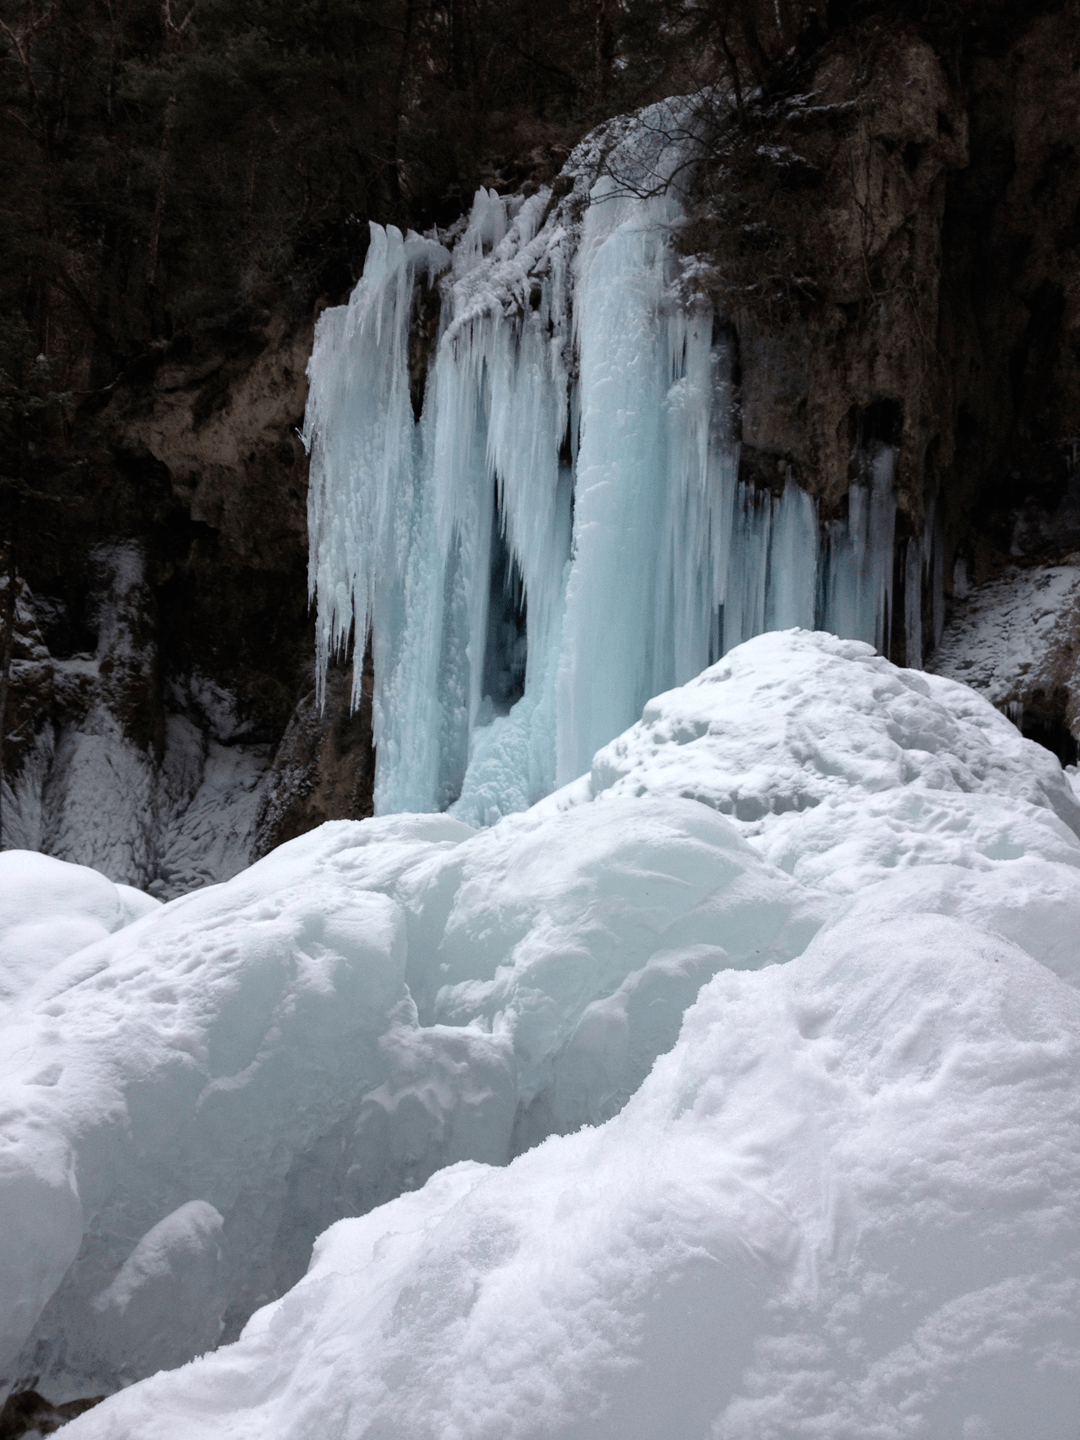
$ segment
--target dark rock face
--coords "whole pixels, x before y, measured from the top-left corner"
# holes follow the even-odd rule
[[[710,251],[715,265],[710,287],[731,314],[740,354],[744,464],[748,478],[773,483],[789,470],[830,508],[842,502],[856,427],[889,408],[900,448],[898,476],[902,508],[918,534],[935,499],[946,516],[950,551],[966,546],[981,576],[1014,552],[1047,554],[1075,544],[1077,501],[1068,486],[1080,398],[1077,340],[1080,318],[1075,282],[1080,251],[1080,130],[1077,10],[1068,5],[1021,22],[1017,14],[975,27],[957,53],[941,53],[901,17],[879,14],[843,29],[813,52],[807,65],[745,120],[719,134],[731,156],[712,169],[686,246]]]
[[[32,1389],[11,1394],[0,1411],[0,1440],[16,1440],[25,1434],[46,1435],[52,1434],[72,1419],[92,1408],[104,1397],[74,1400],[54,1406]]]
[[[126,388],[74,435],[77,473],[61,471],[52,494],[23,509],[18,549],[18,600],[7,706],[3,843],[39,848],[166,897],[233,874],[260,852],[325,819],[370,812],[370,739],[348,786],[308,783],[327,747],[335,755],[364,717],[350,722],[349,696],[334,688],[325,717],[311,721],[313,630],[306,599],[306,460],[295,430],[303,415],[310,327],[288,334],[266,333],[261,348],[241,358],[217,355],[190,367],[165,363],[145,389]],[[283,735],[294,735],[306,715],[306,751],[301,764],[291,738],[273,772],[270,766]],[[281,796],[285,773],[294,787],[286,801]]]
[[[374,779],[374,752],[371,744],[373,671],[370,650],[366,653],[359,701],[353,709],[351,667],[335,664],[328,671],[326,706],[320,713],[313,687],[299,700],[276,752],[266,779],[254,839],[254,854],[259,855],[331,818],[361,818],[371,814]]]
[[[919,527],[924,517],[924,461],[928,440],[942,430],[940,361],[935,346],[941,320],[942,243],[949,175],[968,163],[967,116],[938,56],[924,40],[891,28],[860,43],[848,36],[828,47],[791,95],[770,103],[764,115],[774,133],[763,157],[758,136],[737,136],[735,173],[707,179],[704,212],[686,240],[691,247],[703,244],[715,255],[717,304],[731,313],[739,354],[744,472],[749,480],[781,486],[788,473],[821,499],[827,512],[837,510],[847,489],[851,452],[859,439],[886,439],[900,445],[899,480],[908,513]]]
[[[903,7],[846,6],[847,19],[770,71],[774,81],[719,125],[685,246],[711,257],[706,282],[738,345],[743,478],[777,491],[789,474],[819,498],[825,517],[843,512],[852,463],[869,438],[898,444],[898,555],[890,655],[904,662],[901,543],[928,533],[950,605],[958,562],[964,589],[988,581],[1008,567],[1062,563],[1080,546],[1080,296],[1080,9],[1074,4],[1024,8],[972,5],[962,26],[924,23]],[[822,34],[820,8],[808,3],[782,11],[791,35]],[[1040,697],[1047,723],[1065,723],[1066,690],[1059,685]],[[765,47],[768,17],[752,5],[760,46]]]

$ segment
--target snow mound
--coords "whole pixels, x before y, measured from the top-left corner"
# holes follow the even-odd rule
[[[705,1435],[810,1434],[888,1434],[897,1405],[929,1434],[993,1435],[1005,1382],[1032,1415],[1054,1414],[1066,1383],[1066,1324],[1078,1275],[1063,1238],[1076,1195],[1076,931],[1080,916],[1079,810],[1057,764],[965,686],[896,669],[860,643],[795,630],[753,639],[683,689],[666,693],[571,786],[482,832],[438,813],[331,823],[286,845],[226,883],[177,900],[56,964],[0,1021],[0,1379],[56,1401],[117,1388],[246,1333],[238,1348],[129,1392],[80,1422],[89,1434],[266,1436]],[[1050,1411],[1033,1408],[1035,1354]]]
[[[514,1149],[616,1112],[645,1077],[656,1056],[672,1046],[683,1014],[702,984],[720,967],[754,968],[799,954],[831,910],[762,860],[723,818],[685,800],[658,796],[584,807],[563,813],[512,816],[409,876],[407,905],[417,933],[437,921],[438,944],[421,948],[426,964],[409,971],[410,988],[424,1018],[456,1026],[476,1024],[513,1038],[520,1106]],[[438,899],[452,889],[450,913]]]
[[[5,1006],[66,957],[158,908],[159,901],[129,886],[115,884],[97,871],[30,851],[12,850],[0,852],[0,1007]]]
[[[0,1332],[6,1346],[0,1375],[60,1397],[118,1386],[233,1337],[253,1309],[302,1276],[316,1235],[341,1215],[363,1213],[463,1158],[499,1164],[543,1136],[615,1113],[677,1036],[683,1011],[717,968],[785,961],[803,949],[830,909],[759,858],[723,818],[689,801],[660,797],[538,819],[525,815],[481,835],[446,815],[332,823],[281,848],[231,881],[170,903],[138,927],[78,952],[6,1022],[0,1083],[8,1113],[0,1150],[0,1205],[13,1222],[0,1229]],[[193,1203],[217,1218],[193,1252],[187,1229],[173,1265],[163,1238]]]
[[[728,816],[769,860],[814,887],[851,894],[900,865],[958,864],[980,868],[1028,854],[1059,863],[1080,865],[1080,809],[1058,762],[968,687],[941,677],[895,667],[861,642],[798,630],[766,634],[746,642],[692,681],[649,702],[639,722],[596,754],[589,777],[554,795],[548,803],[557,808],[585,799],[665,794],[694,798]]]
[[[748,1440],[766,1436],[1062,1436],[1073,1433],[1080,1394],[1080,1264],[1074,1218],[1080,1195],[1080,997],[1013,945],[952,919],[917,917],[837,927],[788,966],[716,976],[687,1014],[682,1036],[621,1114],[601,1128],[550,1140],[500,1170],[463,1164],[362,1219],[344,1220],[320,1239],[309,1275],[288,1295],[255,1316],[237,1345],[125,1392],[73,1423],[72,1440],[170,1440],[359,1437],[614,1437],[618,1440]]]

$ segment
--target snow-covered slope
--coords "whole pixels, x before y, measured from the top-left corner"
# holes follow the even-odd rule
[[[1055,762],[964,686],[893,668],[863,644],[795,631],[753,639],[687,686],[651,701],[641,722],[596,756],[590,776],[482,833],[444,815],[327,824],[222,885],[175,902],[63,961],[16,1002],[2,1028],[0,1204],[2,1376],[58,1399],[116,1386],[207,1349],[300,1277],[315,1235],[342,1215],[303,1283],[253,1318],[239,1346],[128,1391],[75,1423],[77,1436],[276,1436],[703,1435],[870,1434],[993,1436],[1007,1400],[1031,1420],[1024,1433],[1055,1438],[1076,1382],[1069,1349],[1079,1271],[1067,1239],[1078,1188],[1080,811]]]
[[[771,1436],[1042,1440],[1074,1434],[1080,1390],[1080,1256],[1074,1219],[1080,1196],[1080,996],[1009,943],[956,921],[917,917],[834,929],[788,966],[716,977],[687,1015],[681,1038],[621,1114],[602,1128],[548,1141],[501,1170],[462,1164],[363,1219],[343,1221],[320,1239],[310,1273],[286,1298],[258,1313],[237,1346],[126,1392],[74,1424],[71,1440],[267,1440],[271,1437],[468,1437],[473,1440],[600,1436],[618,1440],[760,1440]]]

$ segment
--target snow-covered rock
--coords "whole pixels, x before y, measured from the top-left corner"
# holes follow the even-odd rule
[[[950,618],[930,663],[936,672],[968,684],[1004,711],[1024,732],[1054,750],[1064,763],[1075,760],[1080,729],[1080,569],[1075,565],[1011,566],[995,579],[973,588],[968,586],[962,561],[957,567]]]
[[[7,847],[38,851],[94,870],[167,899],[234,876],[258,853],[257,825],[265,795],[271,756],[267,744],[245,743],[232,698],[197,673],[167,685],[167,710],[161,714],[161,659],[153,639],[155,603],[146,579],[147,559],[136,544],[95,546],[89,559],[99,581],[91,605],[97,637],[96,651],[60,657],[49,653],[40,622],[64,607],[22,587],[17,606],[11,683],[21,709],[3,781],[2,840]]]
[[[1067,720],[1074,724],[1078,718],[1077,683],[1078,634],[1077,625],[1080,600],[1080,569],[1073,565],[1008,568],[1002,576],[973,589],[963,582],[957,588],[952,615],[932,658],[933,667],[939,673],[968,684],[985,695],[994,705],[1051,703],[1055,690],[1067,690]]]
[[[85,1436],[275,1436],[698,1435],[904,1435],[1012,1436],[1011,1405],[1037,1419],[1023,1433],[1051,1437],[1076,1380],[1068,1350],[1080,1272],[1067,1238],[1080,1169],[1077,1151],[1080,810],[1056,762],[965,686],[893,667],[860,643],[795,630],[750,640],[689,685],[657,698],[577,783],[480,833],[444,814],[323,825],[222,885],[182,898],[59,963],[12,1006],[0,1033],[0,1375],[57,1399],[116,1387],[233,1337],[258,1305],[239,1346],[133,1389],[77,1422]],[[319,1243],[311,1273],[297,1286],[316,1234],[349,1215]]]

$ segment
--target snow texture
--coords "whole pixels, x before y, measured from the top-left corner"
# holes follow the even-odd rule
[[[970,591],[962,579],[952,617],[932,660],[934,671],[971,685],[1001,707],[1037,686],[1053,666],[1064,641],[1073,639],[1080,596],[1080,569],[1073,565],[1024,569],[1012,567],[1000,578]]]
[[[62,960],[160,907],[157,899],[125,885],[115,885],[97,871],[32,852],[11,850],[0,853],[0,1007],[5,1008]]]
[[[1054,862],[1073,863],[1080,826],[1075,798],[1057,760],[966,687],[942,677],[894,667],[863,643],[803,632],[765,634],[752,646],[741,647],[686,686],[648,702],[640,722],[596,754],[588,778],[546,803],[562,806],[582,796],[679,795],[697,799],[729,816],[767,859],[815,888],[851,894],[900,866],[951,862],[978,870],[1028,854]],[[836,725],[836,694],[844,687],[844,725]]]
[[[224,884],[173,902],[63,960],[20,996],[3,1021],[0,1154],[0,1374],[58,1400],[118,1387],[243,1334],[205,1359],[130,1388],[76,1421],[71,1440],[199,1437],[552,1436],[1068,1436],[1077,1407],[1080,986],[1080,810],[1056,762],[965,686],[893,667],[861,643],[793,630],[747,641],[691,684],[658,697],[580,781],[481,832],[443,814],[323,825]]]
[[[1064,1437],[1073,1433],[1080,1391],[1080,1263],[1074,1219],[1080,1188],[1076,1073],[1080,1058],[1080,996],[1012,944],[959,921],[918,916],[838,926],[786,967],[717,976],[687,1013],[681,1036],[621,1114],[603,1127],[548,1141],[501,1170],[465,1163],[362,1219],[343,1221],[320,1239],[309,1274],[289,1295],[255,1315],[238,1345],[127,1391],[75,1423],[71,1440],[309,1437],[597,1437],[745,1440],[784,1436]]]
[[[634,721],[647,697],[684,683],[733,646],[764,630],[814,625],[882,645],[893,599],[896,450],[876,441],[859,450],[846,519],[821,524],[814,501],[790,481],[778,496],[740,483],[732,422],[731,355],[711,305],[693,288],[694,262],[680,258],[672,239],[684,217],[679,188],[693,154],[693,102],[673,100],[592,133],[571,156],[559,186],[524,199],[478,190],[467,224],[426,238],[374,225],[365,271],[347,306],[323,312],[315,332],[305,436],[312,457],[309,495],[310,585],[317,602],[320,685],[330,656],[370,631],[374,662],[375,813],[443,810],[479,826],[527,806],[586,770],[595,751]],[[923,538],[905,542],[907,655],[920,663],[922,585],[932,577],[932,519]],[[439,299],[439,331],[420,399],[411,346],[432,292]]]

